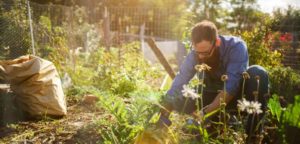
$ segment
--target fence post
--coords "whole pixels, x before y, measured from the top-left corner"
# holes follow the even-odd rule
[[[34,40],[33,31],[32,20],[31,15],[30,4],[29,0],[27,0],[28,15],[30,28],[31,41],[32,47],[32,51],[33,55],[36,55],[35,50]]]
[[[104,12],[104,39],[105,43],[106,51],[110,51],[110,38],[111,40],[110,31],[110,26],[109,13],[107,9],[107,7],[105,7]]]
[[[143,23],[140,27],[140,36],[141,46],[141,50],[144,56],[145,48],[145,42],[144,38],[145,38],[144,34],[145,32],[145,23]]]

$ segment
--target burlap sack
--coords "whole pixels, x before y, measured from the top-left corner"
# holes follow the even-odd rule
[[[0,75],[6,79],[11,85],[11,89],[17,96],[16,98],[22,109],[27,112],[32,116],[47,116],[45,115],[54,116],[62,116],[67,114],[65,98],[61,84],[61,80],[55,67],[51,62],[40,58],[35,56],[23,56],[17,59],[5,61],[0,61]]]

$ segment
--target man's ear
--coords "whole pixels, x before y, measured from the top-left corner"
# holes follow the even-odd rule
[[[218,37],[217,37],[216,41],[216,45],[218,48],[221,44],[221,39]]]

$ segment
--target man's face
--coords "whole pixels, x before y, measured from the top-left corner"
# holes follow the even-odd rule
[[[201,61],[205,60],[211,56],[214,48],[214,44],[209,41],[204,40],[198,43],[194,44],[193,43],[193,48],[196,53],[197,53],[199,58]]]

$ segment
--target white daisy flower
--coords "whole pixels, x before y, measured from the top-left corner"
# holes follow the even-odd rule
[[[252,112],[258,114],[262,113],[261,107],[261,103],[260,103],[256,101],[252,101],[250,105],[249,109],[252,109]]]
[[[195,92],[196,91],[190,88],[186,85],[183,85],[183,88],[182,93],[184,97],[190,98],[194,99],[199,98],[201,97]]]
[[[261,103],[260,103],[256,101],[252,101],[250,102],[243,98],[242,100],[238,100],[238,105],[237,105],[239,110],[244,111],[245,111],[249,114],[259,114],[263,112],[261,109]]]
[[[248,101],[244,98],[242,100],[238,100],[238,104],[237,105],[239,109],[239,110],[243,111],[247,110],[245,109],[250,106],[250,102]]]

